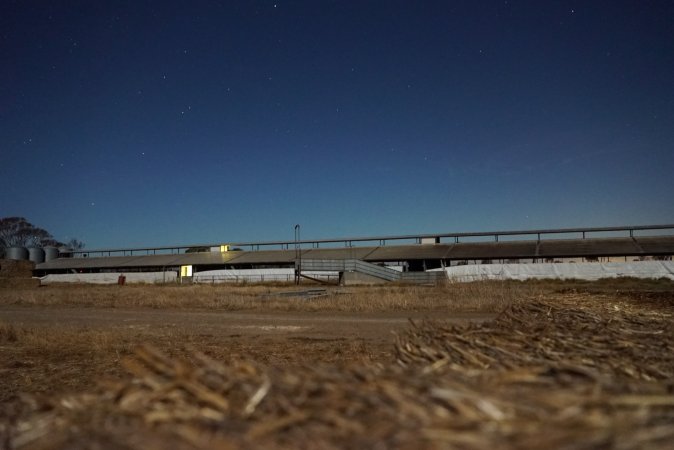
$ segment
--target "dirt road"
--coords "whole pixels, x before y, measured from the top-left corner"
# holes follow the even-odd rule
[[[124,372],[119,362],[140,344],[150,344],[174,356],[189,354],[188,348],[196,349],[221,360],[242,358],[254,360],[266,365],[283,366],[328,363],[346,364],[363,360],[389,362],[393,357],[395,334],[409,326],[409,320],[440,319],[458,323],[491,318],[493,314],[390,312],[372,313],[308,312],[191,310],[177,309],[17,306],[0,305],[0,377],[5,381],[0,387],[0,401],[20,392],[64,392],[94,386],[101,377],[119,377]]]
[[[133,329],[159,332],[171,329],[177,332],[226,337],[253,336],[300,337],[323,339],[341,338],[374,340],[385,339],[390,342],[392,332],[399,331],[408,325],[410,320],[434,319],[458,323],[469,321],[479,321],[493,318],[493,314],[482,313],[418,312],[347,313],[331,312],[238,312],[203,310],[167,310],[103,308],[33,307],[0,306],[0,321],[26,327],[84,327],[98,329]]]

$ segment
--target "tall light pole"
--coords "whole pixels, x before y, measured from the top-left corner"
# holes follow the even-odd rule
[[[300,235],[300,224],[296,224],[294,228],[295,236],[295,284],[298,285],[300,284],[301,272],[301,258]]]

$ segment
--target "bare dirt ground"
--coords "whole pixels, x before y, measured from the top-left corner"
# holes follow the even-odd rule
[[[128,289],[75,287],[0,290],[0,444],[7,448],[183,448],[187,449],[224,448],[670,448],[674,435],[674,283],[620,280],[595,283],[486,283],[425,289],[405,287],[365,288],[318,299],[269,299],[268,295],[289,287],[248,287],[228,289],[152,287]]]
[[[209,286],[74,286],[0,289],[0,324],[10,331],[5,333],[19,338],[0,340],[0,401],[22,393],[47,393],[51,395],[94,387],[104,378],[121,377],[126,373],[119,362],[141,344],[151,344],[174,356],[186,355],[186,347],[197,347],[210,356],[220,359],[248,358],[266,364],[279,366],[367,361],[391,361],[395,334],[404,331],[412,320],[435,318],[457,323],[494,317],[492,310],[502,307],[502,294],[481,306],[488,311],[477,311],[463,304],[447,305],[445,290],[405,287],[352,289],[347,292],[333,290],[333,295],[317,298],[281,297],[275,295],[298,291],[292,286],[213,287]],[[464,301],[473,293],[454,294],[455,302]]]
[[[270,311],[262,313],[255,311],[228,312],[196,310],[167,310],[87,308],[43,308],[8,306],[0,305],[0,321],[10,322],[18,326],[87,327],[102,329],[160,330],[169,329],[179,332],[228,337],[249,336],[300,337],[322,339],[347,338],[375,340],[385,338],[388,342],[393,331],[400,331],[408,325],[410,320],[432,319],[458,323],[470,320],[484,320],[495,317],[496,313],[439,311],[432,312],[394,311],[353,313],[343,312],[294,312]]]
[[[63,344],[70,342],[70,352],[91,343],[91,358],[78,358],[76,354],[64,355],[60,348],[50,348],[50,343],[44,342],[32,349],[22,348],[18,343],[0,344],[0,376],[5,380],[0,391],[0,400],[19,392],[57,392],[77,387],[94,386],[102,372],[119,374],[119,367],[100,368],[94,362],[106,366],[106,354],[113,350],[117,353],[112,362],[129,353],[134,346],[151,343],[170,352],[178,352],[181,346],[194,345],[217,358],[249,358],[271,365],[310,364],[320,362],[383,361],[392,359],[395,333],[401,333],[408,327],[410,320],[439,319],[452,323],[486,320],[495,317],[494,313],[456,312],[392,312],[375,313],[258,311],[173,310],[132,308],[96,308],[13,306],[0,305],[0,323],[12,324],[15,329],[30,330],[34,338],[52,339]]]

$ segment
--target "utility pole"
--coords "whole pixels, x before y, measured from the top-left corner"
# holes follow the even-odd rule
[[[295,236],[295,284],[298,285],[300,284],[301,272],[301,258],[300,235],[300,224],[296,224],[294,228]]]

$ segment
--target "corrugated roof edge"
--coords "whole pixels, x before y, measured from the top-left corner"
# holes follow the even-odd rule
[[[267,250],[263,253],[259,251],[220,253],[195,253],[175,255],[152,255],[85,258],[61,258],[38,264],[36,270],[90,269],[109,268],[134,268],[188,265],[286,264],[295,259],[295,250]],[[523,243],[536,244],[536,241],[498,242],[443,244],[423,244],[392,246],[309,249],[302,250],[302,257],[309,258],[312,252],[316,253],[329,254],[329,259],[352,259],[354,251],[363,254],[362,259],[370,262],[400,260],[438,259],[440,253],[451,259],[452,255],[451,249],[459,249],[463,246],[479,249],[473,258],[468,254],[462,254],[460,259],[481,259],[487,257],[491,247],[495,258],[534,258],[542,256],[534,253],[525,255],[520,251],[508,254],[508,247],[521,249]],[[601,238],[545,240],[546,255],[553,254],[560,257],[607,256],[625,256],[645,254],[668,254],[674,244],[674,235],[663,237],[644,237],[651,249],[657,242],[662,247],[662,251],[639,252],[637,247],[634,252],[624,255],[625,245],[617,245],[638,242],[640,238]],[[588,245],[594,247],[590,253],[586,249]],[[559,253],[552,250],[555,246],[559,246]],[[251,259],[246,256],[256,255]]]

